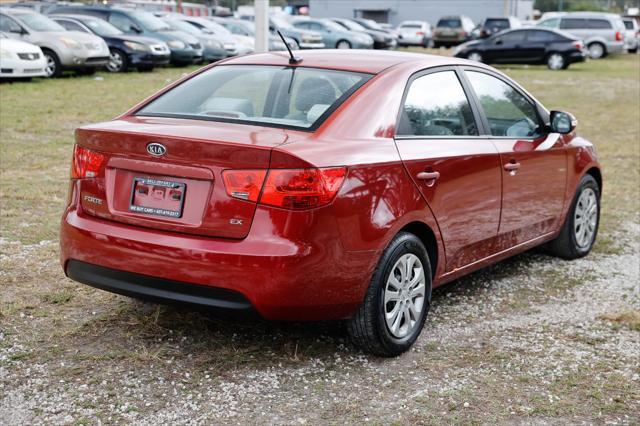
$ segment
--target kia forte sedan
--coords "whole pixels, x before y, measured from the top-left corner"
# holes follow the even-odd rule
[[[593,144],[576,134],[576,120],[568,113],[548,110],[516,82],[488,66],[462,59],[397,52],[320,50],[303,52],[302,58],[291,58],[283,52],[232,58],[204,68],[162,90],[112,121],[81,127],[76,132],[69,196],[61,227],[61,264],[70,279],[112,292],[162,302],[178,302],[231,311],[254,311],[269,320],[346,319],[352,340],[368,352],[390,357],[408,350],[420,335],[430,306],[433,288],[543,243],[551,253],[570,260],[590,252],[598,230],[602,177]]]

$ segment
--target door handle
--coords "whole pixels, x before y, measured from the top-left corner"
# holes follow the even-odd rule
[[[424,171],[426,172],[421,172],[416,175],[417,179],[429,181],[430,180],[436,180],[440,177],[440,173],[436,171],[434,172],[428,172]]]
[[[516,160],[512,160],[511,162],[505,164],[504,166],[504,170],[509,172],[511,176],[515,175],[521,166],[521,164],[520,163],[515,161]]]

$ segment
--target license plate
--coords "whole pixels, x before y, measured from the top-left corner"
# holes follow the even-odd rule
[[[145,214],[175,218],[181,218],[186,190],[186,184],[159,179],[135,177],[133,183],[131,200],[129,210],[133,212]]]

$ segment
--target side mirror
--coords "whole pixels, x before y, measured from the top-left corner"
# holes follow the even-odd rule
[[[21,27],[17,26],[15,27],[11,27],[9,32],[21,35],[27,34],[27,31]]]
[[[563,134],[567,134],[573,132],[577,126],[577,119],[571,114],[566,112],[560,111],[551,111],[550,118],[550,126],[552,131],[558,133]]]
[[[130,28],[133,32],[137,33],[141,33],[143,32],[141,28],[136,24],[132,23],[130,26]]]
[[[208,34],[210,35],[215,33],[211,30],[207,28],[202,28],[201,30],[204,34]]]
[[[501,45],[503,44],[503,40],[501,39],[497,39],[495,42],[496,45]]]

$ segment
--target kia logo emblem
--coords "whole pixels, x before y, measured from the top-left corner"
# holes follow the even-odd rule
[[[160,143],[152,142],[147,145],[147,151],[150,155],[157,156],[157,157],[165,155],[167,151],[166,147]]]

